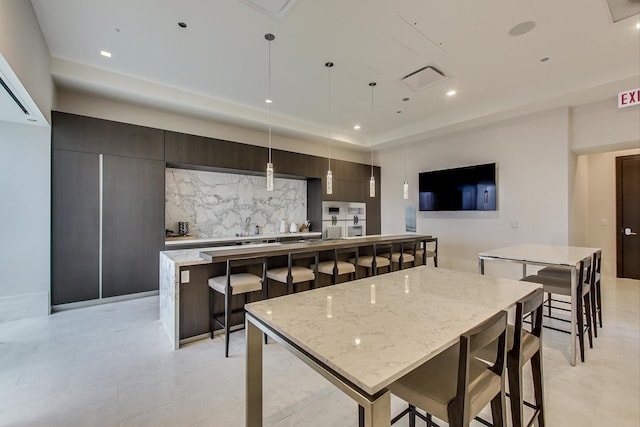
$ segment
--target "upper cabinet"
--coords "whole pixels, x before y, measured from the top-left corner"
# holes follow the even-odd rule
[[[54,149],[115,155],[156,160],[164,160],[164,134],[163,130],[65,113],[53,112],[52,139]]]

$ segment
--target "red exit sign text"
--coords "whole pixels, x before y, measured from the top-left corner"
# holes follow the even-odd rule
[[[634,105],[640,105],[640,88],[635,89],[627,90],[628,91],[619,92],[618,97],[618,108],[622,108]]]

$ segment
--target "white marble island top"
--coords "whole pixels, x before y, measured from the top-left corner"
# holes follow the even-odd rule
[[[520,244],[507,247],[480,252],[478,257],[485,258],[491,258],[553,265],[566,266],[574,266],[582,260],[591,256],[601,248],[578,247],[557,245],[535,244]]]
[[[337,285],[252,303],[245,306],[247,311],[270,329],[314,357],[319,363],[342,376],[369,394],[373,395],[457,341],[460,335],[496,313],[513,305],[516,301],[537,289],[541,285],[448,270],[421,266]]]

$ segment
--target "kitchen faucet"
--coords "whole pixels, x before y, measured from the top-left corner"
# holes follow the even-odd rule
[[[251,220],[250,217],[247,217],[245,220],[245,231],[247,236],[249,235],[250,229],[250,224]]]

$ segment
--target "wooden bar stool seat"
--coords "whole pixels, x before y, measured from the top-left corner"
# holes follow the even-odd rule
[[[296,286],[300,283],[307,282],[311,282],[311,287],[315,289],[316,283],[317,273],[318,257],[318,251],[311,251],[307,252],[290,252],[288,255],[288,263],[287,267],[279,267],[267,270],[266,274],[267,278],[277,282],[287,284],[287,293],[290,294],[297,291]],[[299,259],[313,259],[313,269],[303,266],[294,264],[294,261]]]
[[[382,243],[373,245],[373,255],[366,255],[360,256],[356,259],[352,257],[349,261],[357,265],[365,268],[369,270],[369,276],[373,276],[379,274],[378,269],[388,267],[390,272],[392,269],[391,260],[392,246],[390,243]]]
[[[317,265],[317,272],[332,276],[332,285],[337,283],[338,276],[349,274],[353,279],[357,279],[357,268],[356,268],[358,256],[358,247],[354,248],[336,248],[333,252],[333,260],[329,260],[321,262]],[[353,254],[353,262],[344,261],[339,259],[340,254],[346,254]],[[314,269],[316,265],[312,264],[309,268]]]
[[[400,243],[400,252],[393,252],[391,255],[391,262],[398,264],[399,270],[403,269],[405,263],[411,263],[413,268],[415,267],[416,253],[416,241],[413,239],[401,242]]]
[[[432,237],[434,238],[423,239],[416,241],[416,246],[415,255],[416,259],[421,259],[423,264],[426,265],[428,258],[434,258],[434,266],[438,268],[438,238]],[[428,243],[434,243],[434,246],[431,248]],[[420,242],[424,242],[424,247],[421,247],[422,243]]]

